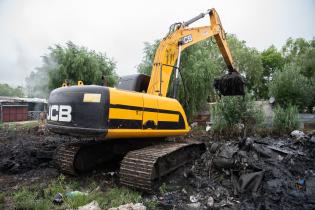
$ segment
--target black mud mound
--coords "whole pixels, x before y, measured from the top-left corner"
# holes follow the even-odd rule
[[[208,150],[193,164],[180,169],[166,179],[167,192],[160,196],[150,198],[160,201],[160,209],[171,209],[175,206],[176,209],[286,209],[315,209],[315,144],[308,137],[300,140],[296,140],[289,138],[249,138],[239,141],[217,142],[211,141],[208,146]]]

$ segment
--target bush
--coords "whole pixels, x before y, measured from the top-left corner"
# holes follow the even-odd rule
[[[252,132],[255,130],[256,126],[261,125],[264,120],[264,116],[263,112],[259,108],[255,106],[254,101],[250,94],[246,94],[245,97],[238,96],[230,97],[224,97],[213,107],[211,112],[212,114],[212,118],[213,124],[212,129],[215,134],[226,136],[230,136],[241,135],[244,130],[243,136],[247,134],[247,132]]]
[[[270,84],[269,91],[269,96],[274,96],[276,100],[282,107],[286,107],[290,104],[297,106],[299,110],[303,110],[309,103],[309,92],[310,88],[308,84],[307,78],[300,74],[299,69],[295,66],[291,65],[287,65],[282,72],[281,70],[275,74],[273,79]]]
[[[274,131],[279,134],[287,133],[293,130],[298,129],[299,125],[299,118],[297,106],[289,105],[285,108],[281,108],[283,107],[278,106],[274,109],[273,126]]]

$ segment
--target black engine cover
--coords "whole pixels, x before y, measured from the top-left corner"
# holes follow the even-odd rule
[[[53,132],[72,135],[94,136],[105,135],[107,132],[108,124],[109,102],[109,88],[102,86],[89,85],[85,86],[76,86],[64,87],[53,90],[50,95],[48,101],[49,110],[47,116],[47,128]],[[84,101],[85,95],[92,95],[100,97],[100,99],[92,102]]]

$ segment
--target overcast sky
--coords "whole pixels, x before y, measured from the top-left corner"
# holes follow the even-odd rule
[[[23,1],[15,0],[0,0],[0,83],[8,83],[12,85],[25,85],[25,78],[37,66],[41,65],[41,56],[48,52],[47,47],[57,43],[62,44],[70,40],[79,45],[101,52],[105,52],[117,62],[117,73],[121,75],[136,73],[136,66],[140,63],[142,56],[143,42],[162,38],[168,32],[168,28],[172,23],[187,20],[214,6],[219,14],[226,32],[235,34],[241,39],[245,40],[249,46],[262,50],[274,43],[279,49],[288,37],[312,39],[315,35],[315,0],[191,0],[98,0],[27,0]],[[208,24],[208,19],[204,19],[200,24]]]

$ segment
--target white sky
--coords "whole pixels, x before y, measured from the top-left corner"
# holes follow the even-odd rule
[[[168,31],[168,27],[173,23],[187,20],[214,6],[219,14],[226,32],[235,34],[241,39],[245,40],[249,46],[262,50],[274,44],[279,48],[283,45],[288,37],[312,39],[315,35],[315,0],[191,0],[93,0],[30,0],[26,1],[12,0],[0,0],[0,83],[8,83],[12,85],[24,85],[26,76],[37,66],[42,65],[40,56],[48,52],[47,47],[56,43],[63,44],[69,40],[78,45],[85,46],[96,51],[105,52],[117,62],[117,73],[121,75],[136,73],[136,66],[140,63],[142,56],[143,42],[162,38]],[[200,24],[207,24],[209,19],[205,18]]]

